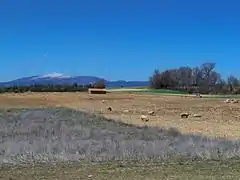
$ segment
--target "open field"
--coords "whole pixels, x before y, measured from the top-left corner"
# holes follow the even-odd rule
[[[55,166],[48,165],[50,166],[38,165],[33,167],[11,168],[13,169],[5,168],[0,171],[0,179],[9,180],[31,180],[36,179],[57,180],[76,180],[78,179],[83,180],[87,179],[102,180],[107,180],[111,179],[120,180],[185,180],[239,180],[240,174],[239,166],[240,162],[232,160],[230,161],[192,161],[178,162],[172,161],[160,163],[128,163],[127,165],[116,163],[92,164],[81,164],[77,163],[71,164],[59,164]]]
[[[196,98],[185,95],[178,95],[118,92],[114,92],[103,95],[89,95],[85,93],[42,93],[0,94],[0,112],[0,163],[2,167],[0,171],[0,179],[12,180],[43,179],[100,179],[123,179],[127,180],[142,179],[239,179],[240,173],[240,141],[231,141],[240,137],[240,104],[223,104],[224,99],[216,97],[206,98]],[[180,112],[200,113],[201,118],[180,119]],[[140,120],[141,113],[147,115],[149,110],[154,110],[157,116],[150,116],[150,121],[145,123]],[[232,140],[216,139],[212,137],[224,137]],[[109,106],[113,108],[112,112],[106,111]],[[120,121],[108,121],[105,117]],[[140,127],[144,125],[155,126],[157,127]],[[169,127],[176,127],[180,132],[174,129]],[[79,112],[75,110],[80,110],[88,113]],[[126,108],[129,112],[123,113]],[[198,133],[209,136],[203,136]]]
[[[89,95],[86,93],[36,93],[14,94],[0,94],[0,108],[27,107],[56,107],[63,106],[93,113],[100,113],[106,117],[132,124],[142,125],[146,124],[140,120],[140,115],[143,114],[147,115],[148,111],[153,110],[156,112],[156,116],[151,116],[147,125],[162,127],[175,127],[183,133],[201,133],[213,137],[226,137],[231,139],[240,138],[240,133],[239,129],[240,125],[240,104],[225,104],[222,98],[196,98],[179,95],[170,96],[163,94],[144,94],[112,92],[105,95],[91,95],[92,99],[89,99]],[[195,118],[191,117],[187,119],[180,119],[180,113],[187,112],[194,114],[197,113],[203,116],[200,118]],[[113,108],[112,112],[107,111],[108,106]],[[123,109],[128,109],[129,113],[123,113]],[[101,102],[105,99],[105,103]]]
[[[154,93],[169,94],[169,95],[174,94],[189,94],[186,92],[174,90],[162,89],[151,89],[144,87],[137,87],[139,88],[135,87],[136,88],[132,87],[134,88],[116,88],[118,89],[114,88],[108,89],[109,92],[125,92],[140,93]]]
[[[212,139],[204,136],[190,135],[184,135],[174,129],[165,129],[150,127],[142,127],[126,124],[119,121],[108,120],[101,116],[80,112],[73,109],[63,108],[34,108],[32,109],[9,109],[0,111],[0,163],[2,167],[0,170],[0,179],[14,180],[47,179],[112,179],[124,179],[128,180],[141,179],[239,179],[240,173],[239,167],[240,161],[240,141],[230,141],[222,139]]]
[[[192,97],[194,95],[187,93],[189,92],[175,90],[163,89],[150,89],[146,87],[132,87],[130,88],[110,88],[106,90],[109,92],[121,92],[130,93],[147,94],[159,94],[163,95],[184,96],[190,96]],[[238,95],[229,94],[223,95],[213,95],[205,94],[201,96],[204,98],[240,98],[240,96]]]

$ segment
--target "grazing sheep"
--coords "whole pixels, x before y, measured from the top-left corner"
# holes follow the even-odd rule
[[[180,114],[181,118],[188,118],[190,114],[188,113],[182,113]]]
[[[223,102],[228,103],[232,102],[231,101],[230,99],[227,99]]]
[[[94,176],[92,175],[88,175],[88,178],[92,178]]]
[[[140,116],[142,117],[140,117],[142,121],[146,122],[150,120],[149,119],[147,116],[143,115]]]
[[[129,113],[129,110],[125,109],[124,111],[123,109],[123,113]]]
[[[155,113],[154,111],[149,111],[148,114],[152,116],[156,114]]]
[[[202,117],[202,116],[198,114],[194,114],[193,117],[198,118]]]
[[[233,103],[234,104],[239,102],[239,100],[233,99],[227,99],[223,102],[228,103]]]
[[[239,102],[239,100],[233,99],[232,98],[232,103],[234,103],[234,104]]]
[[[196,97],[198,98],[202,98],[202,95],[200,93],[196,93],[195,96]]]

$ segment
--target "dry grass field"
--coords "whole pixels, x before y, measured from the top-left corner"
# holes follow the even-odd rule
[[[142,179],[239,179],[240,173],[239,169],[240,159],[240,141],[231,141],[219,138],[210,138],[205,136],[192,134],[202,134],[214,137],[226,137],[231,140],[238,139],[240,135],[238,131],[239,123],[239,104],[225,104],[223,98],[195,98],[190,96],[158,94],[145,94],[121,92],[113,92],[108,94],[98,95],[90,95],[86,93],[36,93],[14,94],[0,94],[0,179],[12,180],[21,179],[110,179],[123,179],[127,180]],[[187,112],[191,114],[188,119],[180,119],[180,113]],[[140,119],[140,115],[147,115],[150,119],[145,123]],[[156,116],[149,116],[148,111],[156,111]],[[139,127],[139,125],[149,125],[158,127]],[[203,117],[194,118],[192,114],[198,114]],[[183,133],[179,133],[175,128],[168,127],[175,127]],[[110,105],[113,111],[107,110]],[[110,119],[96,115],[100,114]]]
[[[177,96],[158,94],[138,94],[122,92],[113,92],[108,94],[98,95],[91,95],[92,99],[88,93],[36,93],[14,94],[0,94],[0,108],[37,107],[60,107],[58,106],[68,107],[95,113],[100,113],[106,117],[122,121],[133,124],[146,124],[139,119],[142,114],[147,115],[150,110],[156,111],[156,116],[149,116],[150,120],[147,125],[163,127],[175,127],[183,133],[199,133],[214,137],[226,137],[230,139],[236,139],[240,137],[240,133],[239,129],[240,125],[240,104],[225,104],[223,98],[198,98],[182,96]],[[187,119],[181,119],[179,114],[183,112],[188,112],[191,114],[198,114],[203,117],[195,118],[191,116]],[[107,111],[108,106],[111,106],[113,110],[112,112]],[[122,112],[127,109],[130,112]]]

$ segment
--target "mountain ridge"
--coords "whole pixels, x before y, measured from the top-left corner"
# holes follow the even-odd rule
[[[107,88],[117,87],[133,87],[144,86],[148,86],[148,81],[127,81],[123,80],[111,81],[101,78],[94,76],[69,76],[59,73],[51,73],[53,74],[38,75],[26,77],[24,77],[9,81],[5,82],[0,82],[0,86],[3,87],[15,85],[18,86],[22,86],[38,84],[44,85],[47,84],[73,84],[75,83],[84,85],[94,83],[99,80],[104,80]]]

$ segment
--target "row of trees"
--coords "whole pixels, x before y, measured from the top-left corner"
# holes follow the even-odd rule
[[[76,84],[70,85],[50,85],[52,84],[46,85],[39,85],[35,84],[37,85],[21,86],[13,86],[1,87],[0,89],[0,93],[13,92],[17,93],[32,92],[78,92],[76,91],[83,92],[88,91],[88,89],[90,86],[91,85],[87,85],[85,86]]]
[[[168,89],[184,91],[188,91],[190,93],[197,93],[195,92],[206,94],[222,94],[233,93],[235,94],[240,93],[240,80],[233,76],[229,76],[226,80],[221,77],[220,73],[216,72],[215,69],[216,63],[205,63],[200,66],[193,68],[187,66],[174,69],[169,69],[162,72],[155,70],[153,74],[149,79],[151,87],[157,89],[162,89],[160,88]]]
[[[100,80],[96,82],[97,83],[86,85],[80,85],[76,83],[72,85],[64,84],[55,85],[53,84],[42,85],[34,84],[36,85],[20,86],[16,86],[16,85],[4,87],[0,87],[0,93],[7,93],[5,92],[15,93],[34,92],[87,92],[89,88],[105,88],[105,84],[103,80]]]

